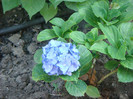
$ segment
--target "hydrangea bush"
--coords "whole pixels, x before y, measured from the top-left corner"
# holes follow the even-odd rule
[[[113,1],[108,0],[46,0],[48,1],[42,0],[14,0],[15,2],[13,5],[12,0],[2,0],[3,7],[5,12],[8,10],[21,4],[25,8],[31,18],[35,13],[40,12],[46,21],[50,20],[49,22],[53,25],[51,29],[46,29],[40,32],[37,37],[37,40],[41,42],[43,41],[50,40],[48,44],[40,49],[37,50],[34,56],[34,59],[36,63],[32,71],[32,79],[36,81],[42,80],[46,82],[50,82],[59,78],[65,80],[65,87],[69,94],[76,96],[84,96],[85,93],[92,98],[96,98],[101,97],[99,90],[98,92],[98,87],[106,78],[115,73],[117,73],[118,81],[125,83],[129,82],[133,82],[133,22],[132,24],[133,16],[133,0],[111,0]],[[101,53],[106,55],[111,59],[103,66],[108,70],[110,70],[110,73],[106,75],[93,85],[89,84],[88,86],[82,79],[82,75],[86,74],[89,70],[95,68],[95,62],[100,54]],[[57,12],[57,6],[63,1],[68,8],[75,11],[68,19],[69,20],[64,20],[58,17],[53,18]],[[84,27],[91,28],[91,30],[84,33],[82,31],[78,31],[78,24],[84,20],[88,24]],[[31,9],[31,5],[35,7],[37,9]],[[11,5],[7,7],[6,4],[11,3]],[[51,20],[49,19],[54,18]]]

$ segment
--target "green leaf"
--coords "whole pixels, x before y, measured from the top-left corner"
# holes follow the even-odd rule
[[[84,96],[84,94],[86,91],[87,87],[86,83],[81,80],[76,81],[78,82],[66,82],[65,87],[69,94],[73,96],[78,96],[76,97],[80,96]]]
[[[106,42],[102,41],[98,42],[97,42],[93,44],[90,48],[90,50],[94,50],[105,54],[108,54],[107,51],[108,44]]]
[[[109,8],[109,6],[107,2],[105,1],[98,1],[100,2],[95,2],[94,5],[91,6],[94,14],[96,14],[94,15],[103,19],[107,19],[107,12]]]
[[[49,29],[46,29],[42,31],[38,34],[37,39],[38,41],[42,41],[49,40],[53,38],[57,37],[53,30]]]
[[[91,85],[90,84],[87,88],[86,94],[91,97],[93,98],[97,98],[101,97],[99,92],[97,88]]]
[[[96,40],[98,37],[98,29],[96,28],[92,28],[94,29],[90,29],[92,30],[86,34],[86,37],[88,41],[93,43],[95,40],[96,42]]]
[[[45,73],[43,69],[42,68],[42,64],[38,64],[35,66],[34,67],[32,71],[32,79],[35,81],[41,81],[42,80],[46,82],[50,82],[57,79],[59,77],[55,76],[51,76]]]
[[[68,31],[67,30],[71,29],[71,27],[77,24],[83,20],[83,15],[82,15],[77,12],[76,12],[72,14],[69,18],[62,26],[63,33],[64,32]]]
[[[109,26],[101,25],[103,24],[99,23],[99,26],[102,31],[107,37],[108,41],[113,45],[111,46],[116,46],[114,47],[119,48],[121,44],[121,41],[120,41],[122,38],[121,34],[117,27],[113,25]]]
[[[85,74],[89,71],[92,66],[92,61],[87,64],[83,66],[81,66],[80,70],[79,68],[80,73],[80,77],[81,76]]]
[[[80,61],[79,59],[81,66],[82,67],[90,63],[92,59],[93,58],[91,53],[85,46],[81,45],[79,45],[78,48],[80,55]]]
[[[74,31],[70,33],[70,38],[77,43],[84,44],[85,44],[86,36],[83,32],[78,31]]]
[[[121,65],[118,69],[117,75],[119,83],[120,82],[126,83],[129,82],[133,82],[133,70],[127,69],[129,68],[125,68],[122,66]]]
[[[20,0],[2,0],[2,5],[4,13],[7,11],[8,11],[20,5]]]
[[[126,12],[122,13],[122,14],[119,19],[119,21],[120,19],[119,24],[126,22],[130,22],[129,21],[133,20],[133,12],[127,11],[129,12]]]
[[[122,61],[119,63],[126,68],[128,68],[133,70],[133,57],[129,56],[125,58],[127,59]]]
[[[60,37],[56,40],[61,41],[67,43],[67,42],[64,38]]]
[[[110,20],[114,18],[116,18],[121,15],[121,12],[117,9],[112,9],[110,10],[109,11],[108,20]]]
[[[73,72],[72,75],[73,76],[64,75],[58,76],[64,80],[69,81],[78,81],[79,75],[80,74],[79,71],[75,71],[77,72]]]
[[[48,5],[46,2],[44,6],[41,10],[40,13],[44,18],[46,22],[53,18],[57,13],[57,8],[55,8],[52,4]]]
[[[34,57],[34,61],[39,64],[42,63],[42,56],[43,52],[42,49],[39,49],[35,52]]]
[[[55,8],[64,0],[49,0],[54,6]]]
[[[58,37],[62,37],[62,32],[61,28],[60,28],[57,26],[53,26],[53,29],[55,33]]]
[[[73,2],[83,2],[87,0],[64,0],[62,1]]]
[[[108,46],[108,52],[111,57],[115,59],[121,60],[125,60],[126,46],[124,43],[123,45],[121,45],[119,49],[115,47],[111,46]]]
[[[126,43],[127,47],[127,51],[129,55],[133,55],[133,41],[131,39],[133,36],[133,23],[129,22],[127,23],[123,23],[118,26],[120,27],[118,27],[121,33],[123,38]]]
[[[108,70],[112,70],[116,68],[117,67],[118,67],[119,62],[115,60],[110,60],[103,66]]]
[[[94,27],[98,27],[97,21],[98,22],[99,22],[99,18],[96,17],[93,12],[91,8],[89,8],[85,10],[85,16],[84,20],[89,24]]]
[[[56,26],[62,27],[62,25],[63,25],[65,21],[63,19],[59,18],[55,17],[57,18],[52,18],[54,19],[50,20],[50,24],[51,23]]]
[[[45,3],[45,0],[21,0],[22,5],[24,8],[28,13],[30,17],[31,20],[31,17],[41,10],[43,7]]]

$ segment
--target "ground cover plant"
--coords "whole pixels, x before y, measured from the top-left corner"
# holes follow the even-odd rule
[[[47,1],[43,0],[42,1],[32,0],[13,0],[17,3],[14,3],[10,6],[6,6],[11,0],[2,0],[3,4],[4,12],[13,8],[21,4],[28,13],[31,18],[35,13],[40,12],[46,21],[50,20],[49,23],[53,24],[52,29],[46,29],[40,32],[37,37],[37,40],[41,42],[43,41],[50,40],[46,46],[42,46],[42,49],[38,49],[35,54],[34,57],[35,62],[37,63],[32,72],[32,76],[33,80],[38,81],[43,80],[46,82],[50,82],[58,78],[65,80],[65,86],[68,93],[74,96],[84,96],[85,92],[89,96],[95,98],[100,97],[100,93],[97,88],[106,78],[115,73],[117,73],[118,81],[124,83],[133,82],[133,24],[132,22],[133,18],[133,14],[132,10],[133,6],[133,2],[130,0],[114,0],[112,1],[104,0],[51,0]],[[95,84],[90,84],[88,85],[85,81],[81,80],[83,75],[87,73],[89,70],[94,68],[95,62],[99,57],[98,57],[100,53],[104,54],[111,58],[104,66],[106,69],[112,71],[102,78]],[[68,20],[64,20],[58,17],[53,18],[57,12],[57,6],[64,1],[65,1],[66,6],[71,9],[75,11],[69,18]],[[78,25],[83,19],[88,23],[87,26],[92,28],[90,32],[84,33],[78,30]],[[32,3],[34,8],[30,8]]]

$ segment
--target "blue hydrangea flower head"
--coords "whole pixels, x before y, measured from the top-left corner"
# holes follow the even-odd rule
[[[65,43],[60,41],[52,40],[47,44],[47,45],[42,48],[43,50],[43,52],[42,56],[43,60],[42,61],[43,65],[42,67],[45,72],[49,75],[67,75],[71,76],[73,72],[79,69],[80,65],[79,60],[80,58],[78,49],[76,49],[76,46],[71,44],[72,43]]]

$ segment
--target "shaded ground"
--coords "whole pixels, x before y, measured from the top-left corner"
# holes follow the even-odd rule
[[[44,24],[36,25],[27,29],[23,30],[20,31],[14,34],[4,35],[5,36],[0,36],[0,99],[92,99],[87,96],[81,97],[79,98],[70,96],[66,91],[64,87],[64,83],[65,82],[60,79],[57,80],[51,83],[46,83],[42,81],[40,82],[34,82],[31,77],[32,69],[35,64],[33,60],[33,55],[37,49],[42,47],[40,46],[44,46],[47,42],[43,42],[41,43],[37,42],[36,37],[38,33],[42,30],[46,28],[51,28],[51,26],[48,22],[48,24]],[[102,95],[104,97],[99,99],[133,99],[133,83],[126,84],[118,83],[117,79],[115,74],[107,79],[98,87]],[[18,8],[9,12],[4,15],[1,14],[0,19],[0,29],[5,27],[10,26],[17,24],[19,24],[28,20],[28,16],[24,10],[20,8]],[[96,74],[98,80],[110,71],[106,71],[103,67],[103,64],[109,60],[106,56],[101,55],[99,60],[97,60],[95,70],[96,68],[97,73]],[[84,23],[83,21],[80,25],[80,30],[85,32],[89,30],[88,29],[84,29]],[[55,87],[57,84],[58,88],[56,89]]]

